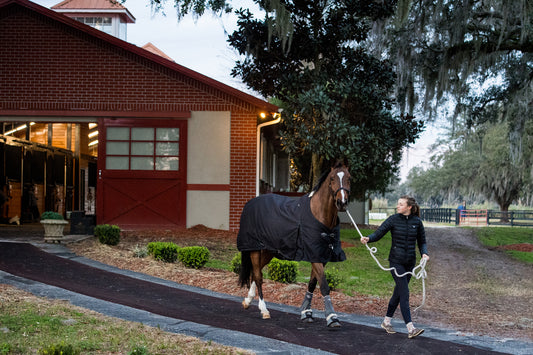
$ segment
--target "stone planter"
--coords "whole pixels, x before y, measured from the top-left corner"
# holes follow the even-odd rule
[[[56,242],[60,243],[63,238],[63,233],[64,227],[69,223],[65,220],[45,219],[40,222],[43,226],[45,231],[44,238],[45,242]]]

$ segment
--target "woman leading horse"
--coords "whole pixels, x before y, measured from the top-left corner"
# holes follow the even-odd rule
[[[307,261],[313,265],[307,291],[301,307],[301,319],[308,322],[313,322],[311,305],[313,293],[318,283],[324,300],[327,326],[331,328],[341,327],[329,295],[330,290],[324,272],[324,267],[327,262],[343,261],[347,258],[341,248],[338,212],[344,211],[348,203],[350,190],[350,175],[346,166],[339,162],[322,176],[312,192],[297,199],[273,194],[262,195],[251,200],[246,204],[241,215],[240,228],[237,239],[237,246],[241,253],[242,263],[239,278],[240,285],[249,287],[249,292],[243,303],[244,308],[248,308],[257,291],[259,298],[259,308],[264,319],[271,318],[264,301],[262,289],[262,269],[275,257],[282,260]]]

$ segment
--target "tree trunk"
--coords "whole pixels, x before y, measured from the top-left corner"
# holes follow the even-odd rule
[[[509,218],[508,209],[510,205],[510,203],[505,202],[505,203],[498,205],[500,206],[501,216],[501,222],[506,223],[510,222],[509,221]]]
[[[322,172],[322,168],[323,158],[318,155],[319,154],[313,153],[312,152],[311,177],[311,188],[312,188],[317,184]]]

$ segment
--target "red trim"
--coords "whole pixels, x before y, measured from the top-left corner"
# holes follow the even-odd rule
[[[228,184],[187,184],[187,190],[192,191],[230,191],[230,185]]]
[[[0,110],[0,116],[21,116],[44,117],[66,117],[106,117],[129,118],[191,118],[191,111],[183,112],[177,112],[173,111],[169,112],[161,112],[147,111],[148,112],[123,111],[57,111],[59,110],[51,111],[21,110]]]

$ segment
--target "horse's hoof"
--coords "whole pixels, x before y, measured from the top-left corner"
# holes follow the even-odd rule
[[[335,319],[331,321],[332,322],[328,324],[328,329],[332,330],[336,330],[340,328],[341,326],[341,322],[340,322],[336,319]]]
[[[312,316],[312,311],[307,311],[302,313],[301,320],[305,323],[312,323],[314,320]]]
[[[266,313],[262,314],[262,319],[269,319],[271,318],[269,313]]]
[[[249,304],[248,303],[247,304],[245,300],[244,302],[243,300],[242,305],[244,309],[248,309],[249,308]]]

